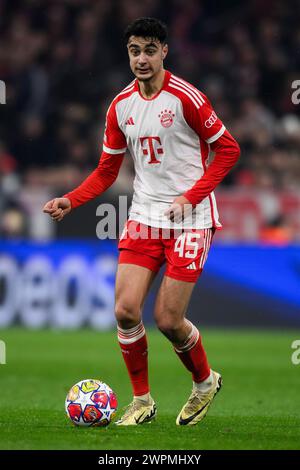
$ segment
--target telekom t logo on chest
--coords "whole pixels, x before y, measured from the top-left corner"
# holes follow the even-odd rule
[[[161,142],[160,137],[150,136],[152,137],[140,137],[140,141],[143,153],[143,155],[148,156],[150,156],[150,160],[147,162],[150,164],[154,164],[161,163],[161,161],[157,159],[158,156],[163,154],[164,152],[162,147],[161,146]]]

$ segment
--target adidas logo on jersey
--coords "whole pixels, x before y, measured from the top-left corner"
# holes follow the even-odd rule
[[[125,125],[134,125],[134,122],[132,117],[128,117],[130,118],[126,121],[125,120]]]
[[[196,264],[197,263],[193,262],[188,266],[187,267],[186,269],[191,269],[189,270],[193,269],[197,269]]]

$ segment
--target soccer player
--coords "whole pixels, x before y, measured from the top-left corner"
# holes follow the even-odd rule
[[[128,219],[119,241],[119,259],[116,277],[115,306],[119,343],[132,385],[133,400],[117,423],[124,426],[141,424],[154,418],[156,414],[156,405],[151,395],[148,377],[148,354],[146,333],[142,320],[143,304],[152,283],[161,266],[166,262],[166,268],[154,308],[154,318],[159,329],[172,344],[175,352],[187,370],[191,373],[193,382],[192,392],[176,419],[177,425],[194,425],[203,419],[222,384],[221,375],[210,368],[199,331],[186,317],[190,298],[195,284],[203,269],[215,230],[221,227],[213,191],[239,159],[240,150],[238,145],[215,113],[208,98],[191,84],[164,69],[163,62],[168,52],[166,25],[153,18],[139,18],[128,26],[125,35],[130,65],[135,79],[115,97],[108,109],[102,154],[97,168],[83,182],[80,186],[62,197],[56,198],[46,203],[43,210],[58,222],[72,210],[104,192],[116,179],[126,151],[128,149],[134,161],[135,175],[133,200]],[[210,150],[214,152],[214,159],[209,163]]]

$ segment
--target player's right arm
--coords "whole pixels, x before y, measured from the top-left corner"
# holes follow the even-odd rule
[[[45,204],[43,211],[51,216],[53,220],[59,221],[73,209],[93,199],[101,194],[105,191],[113,184],[117,177],[127,148],[126,139],[118,124],[115,106],[117,105],[114,100],[107,112],[103,146],[103,150],[97,168],[76,188],[62,197],[53,199]]]

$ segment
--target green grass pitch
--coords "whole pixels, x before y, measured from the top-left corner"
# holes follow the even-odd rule
[[[45,330],[36,332],[15,328],[0,331],[0,339],[6,342],[7,365],[0,365],[1,388],[0,411],[0,449],[144,449],[199,449],[300,449],[300,367],[291,363],[291,344],[296,339],[300,339],[300,331],[273,332],[263,331],[203,330],[202,335],[211,365],[223,375],[224,384],[203,422],[193,427],[179,427],[175,425],[176,416],[190,392],[191,380],[166,339],[158,331],[150,330],[148,334],[150,364],[149,369],[153,395],[158,405],[158,416],[155,422],[136,427],[120,428],[112,424],[105,428],[78,428],[72,425],[65,415],[64,402],[68,389],[79,380],[87,378],[98,378],[108,383],[116,392],[119,402],[118,415],[131,398],[131,390],[114,332],[98,332],[87,330],[67,332]]]

